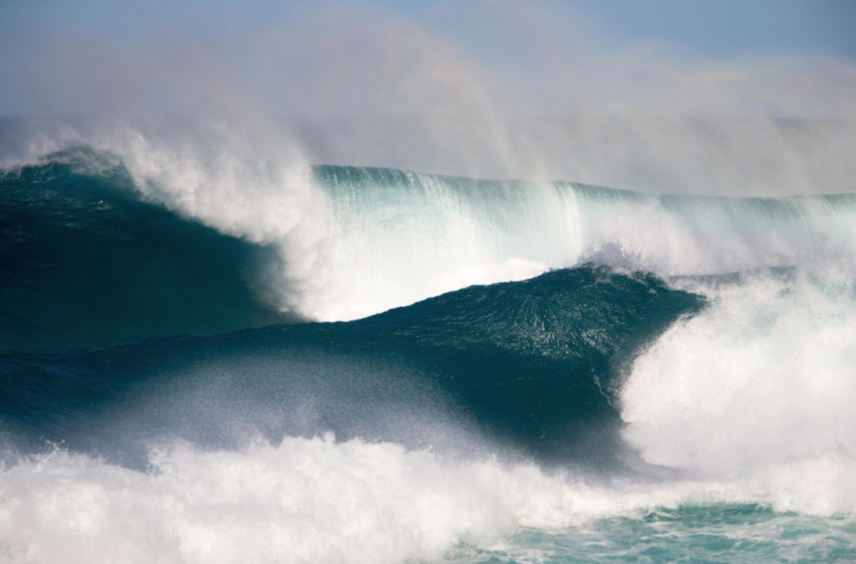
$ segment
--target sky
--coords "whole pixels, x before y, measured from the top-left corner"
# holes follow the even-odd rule
[[[571,0],[560,4],[587,19],[618,42],[659,41],[698,56],[728,56],[758,52],[830,52],[852,60],[856,55],[856,40],[852,31],[856,18],[856,4],[850,0],[723,0],[713,2],[688,2],[684,0],[650,0],[643,2],[631,0]],[[165,25],[169,22],[210,27],[216,32],[226,27],[264,27],[278,21],[282,23],[324,5],[328,8],[338,6],[381,11],[416,20],[429,16],[432,10],[445,3],[434,0],[386,0],[339,2],[324,2],[257,0],[253,2],[227,2],[223,0],[177,2],[162,0],[146,2],[95,0],[4,0],[1,27],[7,30],[56,33],[73,28],[102,30],[114,41]]]
[[[845,0],[720,0],[712,3],[675,0],[584,0],[529,2],[473,0],[274,1],[66,0],[4,0],[0,5],[0,74],[7,86],[0,91],[0,115],[62,115],[106,112],[185,113],[200,109],[192,99],[206,100],[205,93],[189,93],[194,82],[218,91],[227,83],[243,84],[244,95],[272,113],[287,115],[337,115],[416,114],[435,111],[469,113],[471,103],[483,105],[486,97],[501,115],[584,115],[592,113],[768,114],[834,118],[851,115],[856,55],[856,2]],[[679,101],[662,95],[663,89],[684,92]],[[779,99],[782,90],[799,90],[793,99]],[[460,109],[447,99],[462,97]],[[407,91],[424,87],[424,97]],[[699,98],[696,89],[710,93]]]
[[[760,195],[855,191],[856,163],[850,152],[856,137],[856,0],[401,0],[0,0],[0,116],[55,119],[100,118],[113,124],[93,137],[67,128],[6,142],[0,162],[18,162],[61,145],[57,139],[70,139],[120,153],[127,150],[150,152],[158,142],[170,159],[182,152],[207,162],[226,154],[242,154],[247,160],[292,153],[301,162],[386,166],[464,176],[562,179],[651,191]],[[155,133],[137,126],[152,117],[174,124]],[[175,117],[198,119],[203,129],[189,134]]]

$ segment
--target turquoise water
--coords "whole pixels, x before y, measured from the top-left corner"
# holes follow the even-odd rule
[[[474,563],[509,563],[630,562],[649,563],[672,562],[711,563],[753,562],[852,562],[856,557],[854,542],[856,526],[850,517],[824,518],[811,518],[792,513],[777,513],[758,505],[710,505],[706,506],[654,510],[638,517],[621,517],[596,520],[577,526],[553,530],[525,529],[498,543],[497,547],[486,549],[463,545],[448,553],[448,561]]]

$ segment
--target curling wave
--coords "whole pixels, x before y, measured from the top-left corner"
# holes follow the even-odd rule
[[[50,189],[62,194],[67,210],[56,209],[54,224],[63,225],[79,215],[74,203],[81,190],[72,186],[91,182],[101,187],[97,202],[104,200],[107,187],[161,206],[243,242],[223,242],[249,255],[267,248],[266,267],[253,271],[252,291],[275,310],[318,321],[353,320],[471,285],[526,279],[552,269],[591,263],[651,272],[666,279],[676,276],[721,274],[769,267],[802,267],[856,273],[856,195],[775,198],[717,198],[644,194],[563,182],[491,181],[449,177],[389,169],[324,166],[308,167],[296,161],[262,160],[221,152],[212,156],[132,136],[112,152],[82,150],[50,154],[42,165],[5,172],[5,184],[15,183],[16,190],[3,189],[14,198],[31,199],[46,185],[27,186],[21,180],[50,177]],[[69,164],[76,181],[58,178],[59,162]],[[217,277],[201,277],[189,283],[204,287]],[[226,271],[246,273],[246,265],[228,265]],[[7,214],[18,213],[15,201],[10,201]]]

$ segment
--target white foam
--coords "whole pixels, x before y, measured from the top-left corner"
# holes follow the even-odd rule
[[[637,359],[622,393],[622,416],[629,425],[625,436],[650,463],[707,472],[734,472],[789,460],[813,460],[830,452],[856,457],[856,428],[853,424],[853,407],[856,403],[856,310],[852,283],[834,283],[834,277],[825,277],[823,282],[802,273],[789,278],[760,274],[718,287],[694,286],[711,297],[711,306],[696,316],[673,325],[648,351]]]
[[[625,266],[654,273],[662,277],[731,273],[768,267],[797,266],[812,268],[827,268],[834,266],[856,273],[856,207],[851,203],[834,206],[821,198],[759,199],[688,198],[677,200],[648,195],[638,195],[634,198],[588,198],[580,204],[584,253],[583,260]]]
[[[257,441],[242,452],[204,452],[182,444],[153,455],[151,472],[144,473],[106,464],[86,456],[57,452],[14,465],[0,472],[0,555],[9,563],[202,563],[209,564],[247,562],[383,563],[437,559],[461,542],[486,548],[521,527],[559,529],[603,517],[635,514],[652,508],[701,503],[768,503],[778,510],[791,510],[820,515],[854,511],[856,503],[851,481],[855,467],[852,460],[829,454],[812,462],[788,463],[729,480],[647,484],[619,482],[609,486],[592,486],[570,476],[552,476],[529,464],[506,466],[493,459],[462,461],[425,451],[410,451],[391,443],[370,444],[357,440],[339,443],[328,437],[312,439],[287,438],[277,446]]]

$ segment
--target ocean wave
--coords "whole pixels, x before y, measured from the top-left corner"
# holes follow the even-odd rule
[[[401,441],[405,444],[438,447],[460,430],[481,437],[481,441],[548,460],[610,466],[618,457],[616,401],[619,380],[636,354],[681,316],[697,312],[704,302],[699,296],[671,289],[651,276],[614,273],[604,268],[587,267],[549,273],[528,281],[469,288],[351,323],[280,325],[219,336],[164,338],[63,354],[0,356],[0,410],[6,430],[20,441],[37,445],[48,440],[110,456],[139,460],[152,441],[164,436],[176,436],[214,447],[232,447],[259,431],[274,440],[286,435],[311,435],[333,430],[338,436]]]
[[[58,153],[2,173],[3,273],[0,378],[0,557],[10,561],[113,561],[113,546],[130,561],[460,561],[586,559],[733,556],[735,560],[853,560],[855,436],[851,430],[856,332],[856,195],[728,199],[644,194],[573,183],[466,179],[391,169],[308,165],[298,157],[236,140],[178,144],[132,132]]]
[[[726,198],[644,194],[565,182],[475,180],[388,169],[307,165],[296,156],[253,156],[250,147],[212,143],[214,148],[160,140],[134,132],[94,145],[98,150],[54,153],[46,162],[68,162],[105,184],[116,175],[106,163],[117,163],[128,173],[117,182],[144,201],[154,203],[246,243],[271,249],[263,276],[254,281],[277,310],[311,320],[336,321],[357,319],[471,285],[527,279],[549,270],[591,263],[650,272],[667,279],[677,276],[722,274],[760,268],[795,267],[853,274],[855,270],[856,195],[773,198]]]

